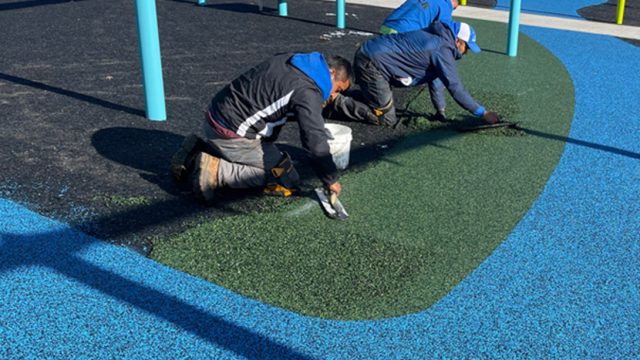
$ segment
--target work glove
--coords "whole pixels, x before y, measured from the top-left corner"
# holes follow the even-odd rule
[[[501,121],[500,116],[495,112],[489,111],[485,111],[484,115],[483,113],[483,118],[486,122],[490,124],[494,124],[500,121]]]
[[[381,123],[378,116],[375,115],[373,111],[371,111],[367,106],[366,110],[363,106],[362,108],[358,109],[358,111],[363,118],[364,118],[367,123],[375,125],[381,125]]]
[[[329,192],[338,196],[341,194],[342,188],[340,183],[336,181],[332,184],[328,185],[326,185],[326,188]]]

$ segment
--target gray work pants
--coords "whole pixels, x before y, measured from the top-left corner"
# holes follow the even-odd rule
[[[356,82],[361,88],[364,102],[361,102],[351,97],[344,95],[339,95],[332,104],[333,110],[346,117],[351,120],[360,121],[370,121],[370,117],[373,112],[372,109],[382,108],[389,104],[393,99],[393,95],[390,84],[384,77],[373,62],[358,49],[354,59],[354,70]],[[377,120],[386,125],[393,126],[398,122],[394,105],[387,112]]]
[[[221,158],[218,170],[218,186],[240,189],[248,188],[263,187],[268,183],[277,181],[271,173],[271,169],[277,166],[283,156],[275,144],[261,139],[234,138],[230,139],[224,138],[212,129],[206,119],[204,125],[205,140],[215,155]],[[300,178],[295,170],[289,174],[291,180],[297,183]]]

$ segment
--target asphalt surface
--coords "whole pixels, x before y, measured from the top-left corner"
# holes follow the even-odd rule
[[[157,1],[157,7],[168,118],[165,123],[145,120],[134,5],[127,1],[21,1],[0,5],[1,40],[4,54],[0,60],[0,108],[3,114],[0,161],[4,164],[0,179],[0,191],[3,196],[23,203],[35,210],[73,224],[76,228],[103,239],[133,247],[146,254],[151,248],[151,238],[174,233],[199,220],[242,212],[268,210],[272,201],[246,193],[227,192],[215,206],[207,208],[194,202],[187,189],[174,184],[168,173],[169,160],[186,134],[201,131],[204,110],[212,96],[228,82],[249,68],[275,53],[319,51],[352,59],[357,46],[375,32],[388,10],[350,5],[347,30],[338,32],[335,26],[335,5],[327,2],[304,0],[289,4],[289,18],[280,18],[275,8],[265,7],[261,13],[255,3],[210,1],[208,6],[200,7],[189,1]],[[394,130],[358,124],[347,124],[354,129],[350,171],[357,171],[382,155],[407,129]],[[279,142],[291,153],[299,171],[310,187],[318,183],[299,144],[297,125],[292,123],[286,126]]]

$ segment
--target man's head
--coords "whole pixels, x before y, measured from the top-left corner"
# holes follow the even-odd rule
[[[331,76],[332,85],[331,94],[328,102],[332,102],[339,93],[346,90],[350,87],[352,76],[352,70],[350,62],[344,58],[339,56],[330,56],[326,58]]]
[[[474,29],[469,25],[465,23],[460,23],[454,22],[453,30],[456,35],[456,45],[461,54],[464,55],[469,48],[472,52],[476,53],[480,52],[480,49],[476,42],[476,33]]]
[[[451,3],[454,10],[458,7],[459,3],[459,1],[457,0],[451,0]]]

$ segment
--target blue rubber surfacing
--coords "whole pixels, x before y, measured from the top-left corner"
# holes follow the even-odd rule
[[[100,242],[11,202],[0,200],[0,358],[44,357],[223,358],[414,358],[423,356],[526,357],[638,357],[640,350],[640,144],[636,139],[640,125],[635,114],[640,113],[640,73],[622,70],[640,68],[640,49],[616,39],[602,36],[526,27],[522,30],[548,48],[564,63],[573,79],[576,92],[575,116],[564,154],[539,199],[505,241],[480,266],[436,305],[418,314],[377,321],[331,321],[305,317],[245,298],[218,286],[165,267],[128,250]]]
[[[606,2],[606,0],[521,0],[521,11],[541,15],[556,16],[579,19],[584,19],[578,15],[577,10],[586,7],[600,4]],[[497,0],[496,9],[501,10],[509,10],[511,5],[511,0]],[[611,22],[616,21],[612,17]]]

